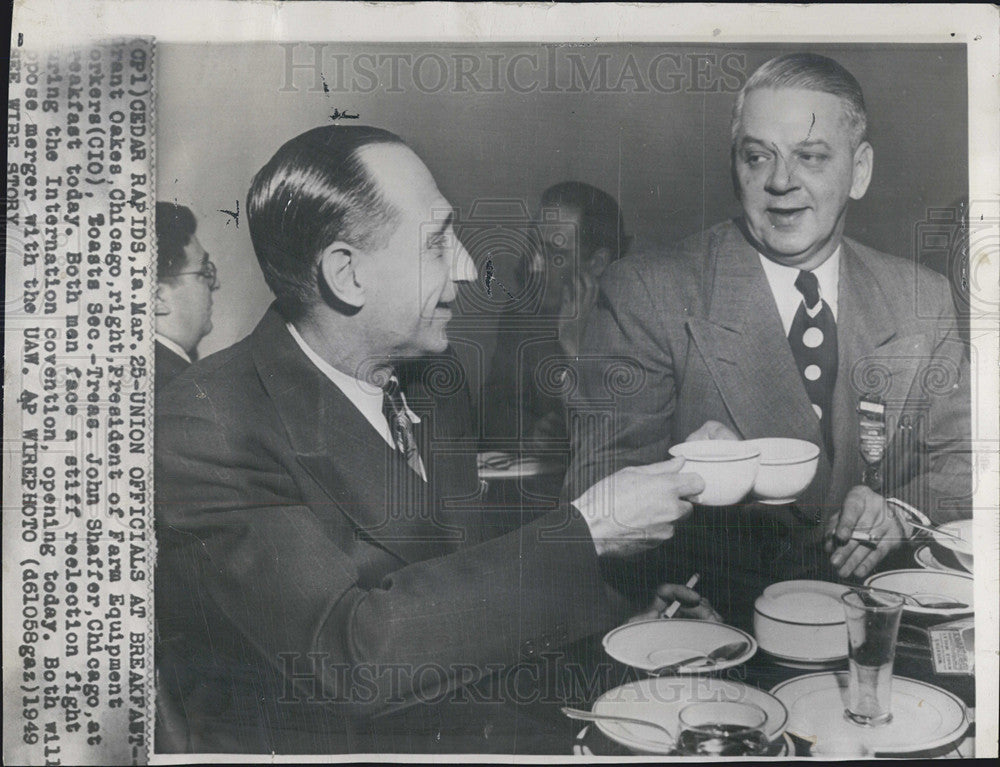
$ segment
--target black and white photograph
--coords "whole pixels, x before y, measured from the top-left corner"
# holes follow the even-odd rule
[[[92,19],[62,3],[25,1],[15,7],[10,66],[4,368],[4,762],[86,764],[400,760],[779,759],[967,758],[997,756],[998,342],[1000,319],[999,17],[994,7],[825,7],[415,3],[93,3]]]

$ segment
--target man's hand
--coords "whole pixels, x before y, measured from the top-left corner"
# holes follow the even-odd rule
[[[628,622],[659,618],[664,610],[675,600],[679,601],[681,605],[676,617],[717,622],[723,622],[722,616],[718,614],[707,600],[692,589],[682,585],[674,584],[663,584],[657,589],[657,594],[649,608],[630,618]]]
[[[841,578],[854,576],[860,578],[870,574],[878,562],[905,540],[904,531],[883,498],[867,487],[858,485],[852,488],[846,496],[841,512],[830,520],[827,526],[825,548],[828,553],[832,552],[831,561]],[[871,541],[865,542],[850,540],[855,531],[867,533]]]
[[[710,440],[741,440],[740,436],[723,424],[713,420],[708,420],[701,427],[687,437],[685,441]]]
[[[673,523],[691,513],[692,505],[685,497],[696,495],[704,490],[704,481],[697,474],[679,473],[685,459],[677,458],[671,460],[639,467],[623,469],[597,482],[572,503],[586,520],[599,555],[622,556],[653,546],[673,535]]]

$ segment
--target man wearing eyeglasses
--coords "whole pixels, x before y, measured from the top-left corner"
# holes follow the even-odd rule
[[[161,202],[156,205],[156,225],[158,249],[157,266],[158,284],[155,303],[156,329],[156,346],[155,367],[157,389],[162,388],[196,359],[198,343],[212,330],[212,293],[219,288],[216,268],[195,235],[196,223],[193,213],[185,206]]]

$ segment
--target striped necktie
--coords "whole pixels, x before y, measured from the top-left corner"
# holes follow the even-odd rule
[[[420,476],[424,476],[423,465],[418,452],[412,421],[402,395],[399,380],[393,374],[383,388],[383,414],[388,422],[395,446],[405,458],[409,466]]]

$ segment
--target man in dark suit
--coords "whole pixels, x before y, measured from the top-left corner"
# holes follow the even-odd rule
[[[509,687],[493,697],[481,687],[505,670],[617,624],[629,610],[600,578],[597,557],[618,555],[666,538],[703,484],[674,462],[625,470],[593,486],[573,502],[512,533],[492,537],[481,507],[463,383],[445,333],[458,283],[476,280],[476,268],[453,234],[451,209],[426,166],[396,135],[372,127],[328,126],[308,131],[285,144],[254,178],[246,206],[253,247],[276,300],[249,338],[190,367],[166,390],[157,411],[156,500],[158,547],[156,593],[160,681],[191,729],[182,750],[270,753],[493,751],[536,749],[530,718],[510,705]],[[656,610],[676,595],[700,618],[712,612],[684,587],[664,586],[650,608]],[[557,736],[546,747],[562,752],[566,744]]]
[[[722,509],[699,508],[668,545],[637,569],[653,564],[658,578],[673,565],[703,572],[701,585],[728,622],[749,624],[754,599],[768,583],[793,578],[862,578],[913,533],[909,518],[884,499],[892,495],[910,503],[938,523],[971,513],[969,368],[946,279],[910,261],[879,253],[842,235],[849,201],[862,199],[871,178],[874,153],[866,138],[865,106],[859,84],[841,65],[827,58],[806,53],[781,56],[766,63],[750,77],[737,100],[732,127],[732,170],[743,214],[737,221],[722,223],[684,241],[667,255],[624,259],[608,268],[583,346],[580,379],[582,399],[605,390],[606,365],[586,360],[624,354],[640,361],[645,386],[615,400],[613,429],[579,431],[569,478],[602,476],[612,469],[663,459],[672,445],[688,439],[782,437],[805,439],[822,447],[816,478],[794,505],[764,507],[753,503]],[[866,470],[859,437],[859,408],[885,408],[886,443],[881,475]],[[855,529],[870,533],[871,543],[851,539]]]
[[[212,293],[219,288],[215,266],[197,238],[195,217],[188,207],[175,204],[159,202],[156,207],[157,259],[157,273],[158,281],[155,304],[156,339],[155,350],[155,377],[158,392],[197,358],[197,344],[211,331]]]

